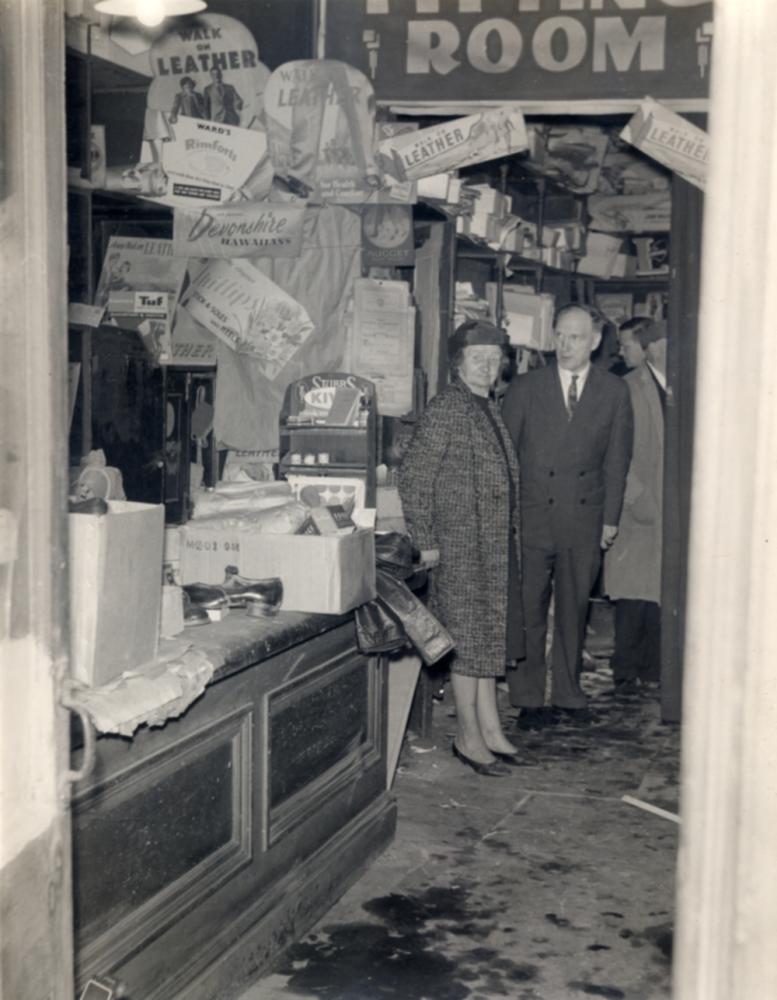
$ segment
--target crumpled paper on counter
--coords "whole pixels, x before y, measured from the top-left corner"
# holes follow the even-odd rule
[[[179,717],[204,691],[214,674],[215,666],[203,653],[194,649],[190,643],[180,640],[160,642],[160,656],[140,670],[127,671],[114,681],[101,687],[73,686],[71,693],[72,704],[86,712],[98,732],[131,737],[140,726],[161,727],[170,719]]]

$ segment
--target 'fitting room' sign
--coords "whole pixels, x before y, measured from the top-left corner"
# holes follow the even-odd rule
[[[697,101],[707,97],[711,50],[713,4],[707,0],[327,0],[325,30],[325,55],[360,68],[372,82],[378,100],[411,102],[498,100],[545,101],[631,101],[650,95],[658,99]]]

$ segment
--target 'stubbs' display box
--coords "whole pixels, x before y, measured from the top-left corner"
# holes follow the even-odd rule
[[[162,557],[164,530],[164,506],[111,500],[108,514],[69,513],[69,565],[71,660],[74,677],[89,685],[98,686],[108,682],[124,672],[147,663],[157,656],[162,589]]]
[[[232,527],[209,527],[194,521],[181,528],[181,583],[220,583],[224,581],[226,566],[236,566],[242,576],[253,579],[281,577],[284,592],[281,610],[333,614],[342,614],[376,597],[374,531],[370,528],[357,528],[352,534],[324,536],[259,533]]]

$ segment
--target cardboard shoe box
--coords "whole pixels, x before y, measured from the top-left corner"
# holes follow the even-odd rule
[[[69,560],[71,663],[75,678],[93,686],[103,685],[124,672],[153,660],[157,654],[162,591],[162,557],[164,530],[164,506],[123,501],[109,501],[109,511],[106,515],[69,514]]]
[[[284,594],[281,610],[333,614],[342,614],[376,596],[374,534],[370,528],[359,528],[351,534],[330,536],[262,534],[235,528],[211,527],[191,522],[181,529],[181,575],[183,584],[198,582],[223,583],[227,565],[236,566],[242,576],[253,579],[280,577],[283,583]]]

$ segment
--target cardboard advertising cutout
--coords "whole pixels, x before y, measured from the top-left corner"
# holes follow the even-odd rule
[[[513,107],[498,107],[455,119],[414,132],[394,136],[380,142],[378,151],[381,164],[388,180],[402,182],[414,180],[522,151],[528,149],[528,134],[521,110]]]
[[[362,204],[381,183],[373,153],[374,117],[374,97],[371,85],[362,73],[343,63],[332,60],[298,60],[281,65],[272,74],[265,90],[265,105],[271,157],[276,174],[285,179],[296,192],[315,201],[348,204]]]
[[[275,379],[285,366],[299,351],[315,328],[303,306],[246,260],[211,260],[193,280],[181,302],[193,318],[236,352],[247,355],[256,361],[263,375],[270,380]]]
[[[183,117],[170,127],[171,139],[162,144],[162,163],[167,180],[164,201],[176,205],[204,206],[209,204],[220,204],[237,196],[262,161],[268,164],[266,134],[258,131]]]
[[[157,363],[166,364],[173,360],[171,332],[172,317],[185,277],[186,261],[173,255],[173,244],[171,240],[111,236],[95,295],[95,306],[106,309],[110,324],[139,333],[147,349]]]
[[[363,263],[369,267],[377,266],[381,267],[412,266],[415,261],[415,253],[412,208],[406,205],[369,205],[362,211]]]
[[[530,158],[527,166],[552,179],[575,194],[591,194],[597,190],[602,165],[609,143],[608,135],[603,128],[593,126],[545,125],[530,125],[529,129],[530,147]]]
[[[223,137],[238,147],[234,150],[236,173],[244,175],[249,194],[259,198],[268,192],[272,177],[269,159],[261,153],[254,159],[255,149],[239,136],[241,128],[263,131],[262,119],[264,90],[271,71],[260,62],[257,45],[249,29],[232,17],[206,13],[180,22],[155,41],[148,54],[153,79],[148,92],[144,131],[150,162],[141,173],[142,192],[172,203],[172,189],[164,172],[163,149],[166,142],[181,140],[175,133],[176,124],[185,134],[183,152],[187,151],[187,137],[193,125],[210,126],[212,137]]]
[[[640,107],[621,132],[621,137],[644,153],[673,171],[685,180],[701,190],[705,190],[709,156],[709,137],[706,132],[654,100],[648,98],[641,102]]]
[[[298,257],[301,251],[303,218],[306,210],[303,205],[242,202],[231,205],[208,207],[199,212],[176,208],[174,215],[173,237],[174,251],[177,255],[188,257]]]

